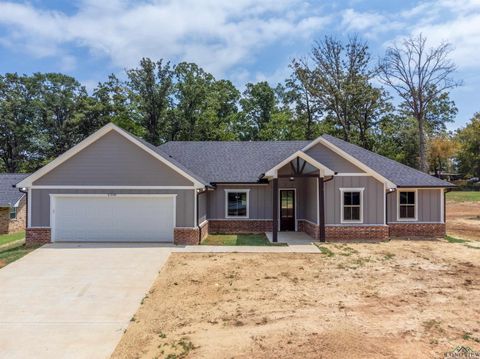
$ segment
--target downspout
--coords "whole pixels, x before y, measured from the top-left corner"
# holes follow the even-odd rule
[[[453,190],[450,188],[446,188],[445,190],[444,188],[443,195],[444,196],[443,203],[443,221],[446,226],[446,194]]]
[[[334,176],[330,176],[326,181],[323,177],[319,177],[318,180],[318,198],[317,198],[319,218],[318,219],[319,223],[318,223],[320,231],[319,236],[319,241],[324,243],[326,239],[325,208],[325,182],[331,181]]]
[[[198,244],[202,243],[201,242],[201,229],[199,219],[199,196],[207,192],[207,191],[206,187],[203,191],[198,191],[197,189],[196,196],[197,196],[196,201],[196,219],[197,227],[199,230],[198,234],[199,232]]]
[[[28,190],[27,190],[24,188],[18,188],[18,189],[20,192],[25,194],[26,198],[25,205],[26,211],[26,215],[25,222],[26,220],[25,227],[26,228],[28,228],[28,223],[29,213],[30,209],[28,205],[29,201],[28,194]],[[13,185],[13,187],[16,187],[16,185]]]
[[[385,223],[388,227],[388,203],[387,198],[389,194],[396,192],[396,189],[389,189],[385,196]]]

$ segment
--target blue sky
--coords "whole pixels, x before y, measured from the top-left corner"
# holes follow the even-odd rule
[[[369,43],[374,58],[382,56],[387,46],[409,35],[423,33],[432,46],[444,41],[450,42],[454,47],[451,57],[458,66],[456,79],[463,80],[463,86],[453,91],[451,95],[459,109],[457,121],[448,128],[455,129],[464,125],[480,107],[480,0],[370,1],[351,0],[339,1],[269,0],[171,0],[147,1],[107,0],[49,1],[32,0],[28,1],[0,1],[0,73],[9,72],[27,73],[52,71],[70,74],[91,89],[113,72],[123,78],[124,69],[135,66],[141,57],[162,58],[178,61],[196,62],[217,77],[230,79],[239,87],[250,81],[268,80],[273,85],[287,77],[289,73],[288,65],[293,58],[308,55],[313,41],[327,35],[343,37],[356,33]]]

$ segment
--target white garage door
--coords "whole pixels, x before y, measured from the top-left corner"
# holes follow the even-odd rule
[[[146,196],[124,195],[108,196],[102,195],[69,196],[63,195],[52,196],[51,210],[52,230],[52,241],[85,241],[128,242],[173,242],[173,234],[175,219],[175,195],[150,195]]]

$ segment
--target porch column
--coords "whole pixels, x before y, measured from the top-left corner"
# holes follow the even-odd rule
[[[274,178],[272,181],[272,204],[273,202],[272,210],[273,208],[272,217],[272,238],[273,242],[277,242],[278,240],[278,208],[278,178]]]
[[[325,218],[324,197],[324,177],[319,177],[318,186],[319,186],[318,190],[318,194],[319,216],[319,241],[321,242],[325,242]]]

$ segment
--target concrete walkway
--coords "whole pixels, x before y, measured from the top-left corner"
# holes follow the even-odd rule
[[[108,358],[117,344],[144,296],[147,293],[173,248],[159,245],[99,244],[50,244],[36,250],[24,257],[0,270],[0,358],[53,358],[57,359],[66,358]]]

